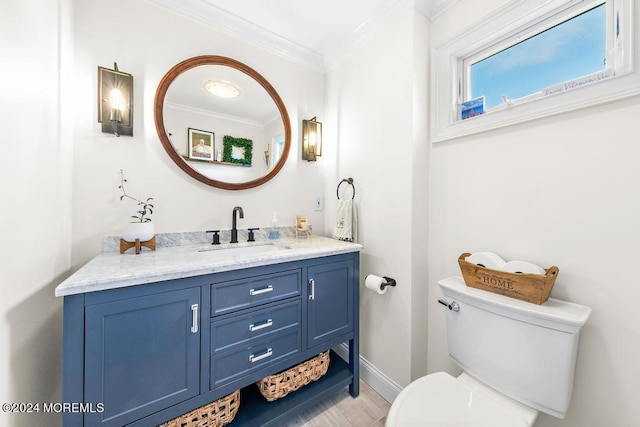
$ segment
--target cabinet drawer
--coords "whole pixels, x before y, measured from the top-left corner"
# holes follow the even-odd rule
[[[210,386],[212,389],[221,385],[232,381],[255,370],[276,362],[282,359],[293,355],[301,350],[301,342],[300,329],[273,336],[268,339],[261,340],[251,345],[244,346],[234,351],[227,352],[210,358],[210,371],[211,375]]]
[[[211,322],[211,339],[210,346],[212,354],[225,350],[230,347],[251,341],[261,337],[274,334],[288,328],[300,328],[301,306],[299,299],[293,302],[277,305],[257,311],[217,321]]]
[[[297,269],[283,272],[241,279],[212,285],[211,292],[211,315],[214,316],[231,312],[237,310],[300,295],[301,283],[301,271]]]

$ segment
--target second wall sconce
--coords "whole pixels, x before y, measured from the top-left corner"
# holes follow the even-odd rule
[[[311,120],[303,120],[302,133],[302,159],[309,161],[316,161],[316,158],[321,156],[322,152],[322,123],[318,122],[314,116]]]
[[[133,75],[119,71],[116,63],[114,63],[114,69],[109,69],[98,66],[98,122],[102,124],[102,132],[107,133],[112,133],[119,137],[120,135],[133,136]]]

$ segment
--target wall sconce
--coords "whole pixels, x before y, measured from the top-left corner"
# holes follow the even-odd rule
[[[264,151],[265,159],[267,168],[269,167],[271,154],[270,151],[270,146],[267,146],[267,150]]]
[[[108,133],[112,133],[119,137],[120,135],[133,136],[133,77],[131,74],[120,72],[116,63],[114,63],[114,69],[109,69],[98,66],[98,122],[102,124],[102,132]]]
[[[322,152],[322,123],[318,122],[314,116],[311,120],[303,120],[302,135],[303,140],[302,143],[302,159],[309,161],[316,161],[316,157],[320,157]]]

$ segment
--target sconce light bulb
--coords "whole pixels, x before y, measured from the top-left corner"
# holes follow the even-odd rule
[[[116,88],[112,89],[112,90],[110,94],[110,104],[112,109],[119,110],[121,113],[124,109],[125,103],[124,97],[119,89]]]

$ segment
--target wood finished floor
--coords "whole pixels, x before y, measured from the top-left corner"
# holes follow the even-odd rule
[[[365,383],[360,380],[360,395],[354,399],[348,394],[348,387],[336,393],[330,398],[302,413],[284,426],[287,427],[384,427],[386,416],[390,408],[390,404]]]

